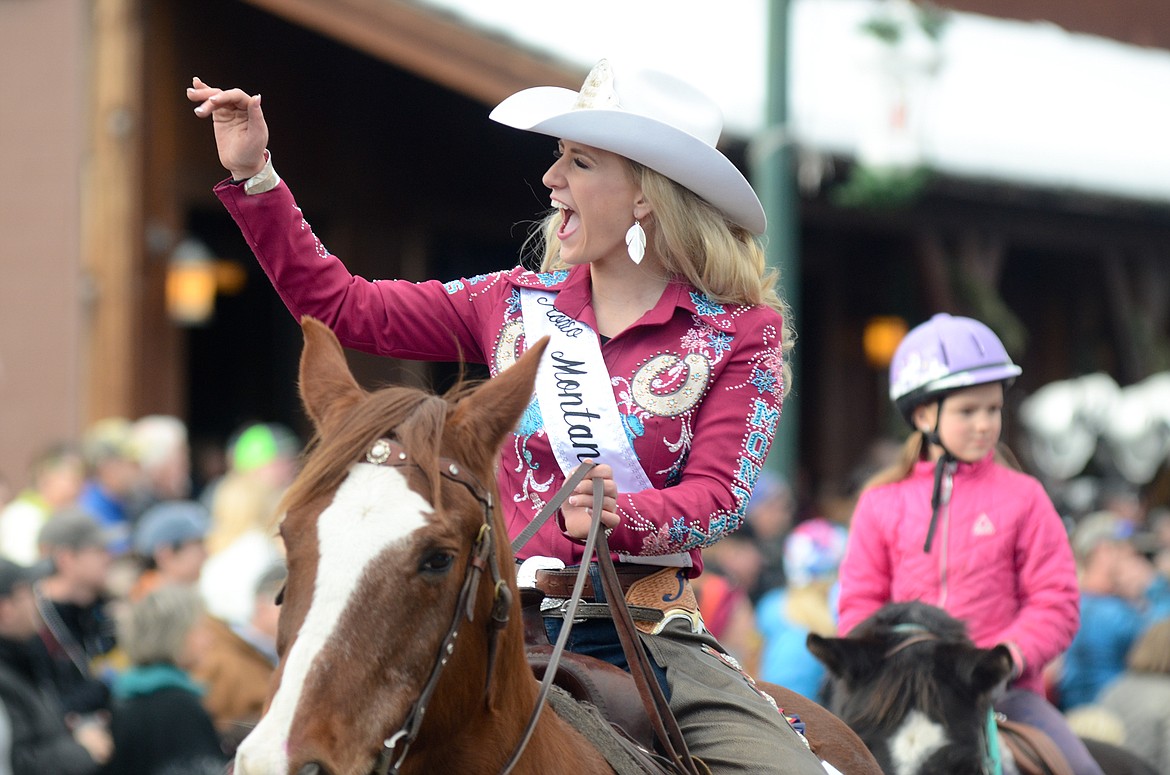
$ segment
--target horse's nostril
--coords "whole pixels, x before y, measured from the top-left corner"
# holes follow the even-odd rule
[[[323,775],[323,771],[319,764],[311,762],[304,765],[298,770],[297,775]]]

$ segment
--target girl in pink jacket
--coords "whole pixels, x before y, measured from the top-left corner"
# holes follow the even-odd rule
[[[1064,525],[1039,481],[1017,470],[1010,452],[999,444],[1005,388],[1021,372],[994,333],[984,324],[969,318],[939,314],[912,330],[898,347],[890,368],[890,398],[914,431],[907,440],[899,463],[868,481],[855,509],[846,554],[840,569],[839,630],[843,635],[886,603],[918,600],[938,606],[965,623],[976,646],[987,648],[1003,643],[1013,653],[1013,684],[996,703],[996,709],[1012,719],[1040,726],[1055,740],[1077,773],[1101,773],[1083,745],[1070,731],[1062,716],[1043,699],[1041,669],[1067,648],[1079,626],[1078,590],[1074,559]]]

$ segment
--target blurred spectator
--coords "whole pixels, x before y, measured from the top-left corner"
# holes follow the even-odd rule
[[[174,770],[222,771],[227,759],[210,718],[200,701],[202,690],[188,672],[206,645],[203,608],[196,591],[191,586],[163,585],[131,605],[119,623],[119,639],[132,667],[119,676],[114,686],[115,702],[111,716],[115,750],[102,775],[161,775]]]
[[[185,423],[177,417],[166,415],[147,415],[135,421],[130,430],[131,443],[138,459],[141,471],[140,488],[131,504],[131,523],[135,522],[151,506],[161,501],[189,499],[192,492],[191,467],[191,453],[188,440],[188,432]]]
[[[192,671],[193,677],[206,688],[203,705],[211,716],[225,748],[230,754],[260,718],[267,699],[269,681],[274,667],[268,655],[259,650],[220,619],[208,616],[205,623],[207,640]]]
[[[139,484],[140,471],[131,436],[131,422],[121,418],[108,418],[93,424],[84,435],[82,447],[87,466],[87,479],[78,500],[79,505],[95,518],[109,536],[109,548],[115,554],[121,554],[129,550],[130,520],[128,508]]]
[[[278,423],[257,423],[246,426],[229,440],[227,446],[228,471],[220,478],[209,482],[201,494],[201,499],[210,510],[218,485],[232,475],[259,480],[279,492],[283,492],[295,478],[299,465],[299,457],[302,449],[300,441],[293,431],[286,426]]]
[[[200,589],[211,613],[236,626],[248,621],[252,607],[251,593],[262,574],[283,557],[280,545],[275,537],[276,507],[282,491],[265,480],[234,472],[225,477],[216,489],[211,502],[211,527],[207,541],[209,555],[200,580]]]
[[[51,512],[75,504],[79,496],[86,474],[84,460],[79,451],[66,444],[58,444],[50,447],[36,457],[31,465],[29,485],[0,511],[0,555],[21,564],[32,565],[40,558],[36,538]]]
[[[756,601],[769,590],[784,585],[783,556],[784,539],[793,525],[796,503],[792,489],[784,478],[765,470],[760,474],[746,509],[746,522],[747,534],[754,540],[760,556],[760,565],[754,584],[746,590],[752,600]]]
[[[233,471],[246,473],[265,481],[278,490],[283,490],[291,483],[297,471],[298,459],[301,452],[301,442],[292,430],[280,423],[259,423],[245,428],[231,446],[230,462]]]
[[[1158,507],[1150,510],[1147,516],[1147,524],[1152,545],[1149,547],[1152,559],[1158,572],[1165,576],[1170,577],[1170,507]]]
[[[1143,525],[1145,517],[1145,509],[1140,493],[1139,488],[1122,479],[1110,477],[1102,481],[1100,499],[1100,511],[1113,514],[1123,521],[1137,528]]]
[[[759,663],[760,637],[756,629],[753,604],[746,592],[733,577],[721,567],[717,561],[709,559],[703,573],[691,581],[705,627],[740,664],[748,674],[755,675]],[[723,551],[722,557],[727,558],[741,552],[755,553],[756,549],[750,540],[741,536],[736,538],[725,537],[721,544],[732,541],[731,551]],[[735,548],[736,541],[743,547]]]
[[[1085,704],[1077,707],[1066,714],[1069,726],[1078,737],[1107,743],[1114,746],[1123,747],[1126,739],[1126,730],[1123,722],[1115,713],[1099,704]]]
[[[1127,669],[1101,692],[1099,703],[1119,718],[1125,730],[1124,747],[1146,760],[1160,773],[1170,773],[1170,619],[1163,619],[1146,630],[1128,655]]]
[[[111,747],[109,735],[100,724],[80,724],[71,732],[65,721],[65,713],[56,694],[51,677],[51,669],[44,663],[42,651],[30,647],[35,641],[40,622],[31,586],[34,580],[33,570],[0,558],[0,703],[10,731],[10,772],[16,775],[91,775],[109,758]]]
[[[1124,670],[1126,655],[1143,630],[1155,621],[1170,614],[1170,580],[1158,574],[1150,561],[1136,550],[1130,540],[1133,535],[1133,523],[1110,512],[1097,512],[1084,518],[1073,531],[1072,544],[1079,568],[1081,627],[1060,662],[1057,699],[1062,710],[1070,710],[1080,705],[1095,702],[1101,689]]]
[[[728,534],[717,543],[704,548],[704,575],[709,571],[720,574],[730,581],[733,586],[741,590],[750,597],[750,592],[758,587],[763,563],[763,557],[750,525],[746,523],[736,531]]]
[[[40,641],[54,667],[54,680],[62,699],[66,712],[84,715],[108,709],[108,689],[101,676],[112,673],[109,658],[115,646],[115,625],[107,610],[106,581],[111,559],[103,531],[92,517],[76,509],[69,509],[53,515],[40,532],[38,542],[51,564],[51,574],[38,583],[35,590],[37,603],[43,622]]]
[[[801,523],[792,530],[785,543],[784,563],[788,586],[770,591],[756,605],[757,626],[764,640],[759,676],[762,680],[779,684],[812,699],[817,699],[825,668],[806,648],[806,638],[811,631],[826,637],[836,635],[835,602],[837,570],[844,555],[847,537],[847,528],[823,518],[814,518]]]
[[[212,640],[195,670],[196,677],[208,687],[203,703],[211,713],[226,750],[231,754],[260,718],[267,695],[269,679],[278,662],[276,644],[279,609],[275,599],[283,587],[287,573],[281,561],[267,569],[255,586],[250,619],[242,625],[227,626],[218,620],[212,619],[210,633]]]
[[[131,601],[141,599],[155,588],[169,584],[194,585],[198,582],[207,556],[205,541],[209,526],[208,512],[200,502],[188,500],[161,501],[146,511],[135,528],[133,539],[133,551],[140,559],[143,569],[130,594]]]
[[[251,616],[245,624],[233,628],[237,634],[267,658],[274,668],[279,661],[276,646],[280,609],[276,599],[283,589],[287,576],[287,570],[283,562],[276,562],[260,578],[256,585]]]

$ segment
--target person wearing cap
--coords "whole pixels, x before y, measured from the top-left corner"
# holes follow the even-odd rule
[[[72,731],[66,724],[66,714],[53,684],[51,669],[45,664],[42,653],[34,647],[40,622],[32,587],[40,572],[39,568],[26,567],[0,558],[0,714],[9,722],[10,744],[4,761],[0,761],[0,771],[17,775],[89,775],[98,771],[111,755],[112,742],[108,733],[99,723],[78,724]]]
[[[764,642],[761,655],[761,679],[785,686],[811,699],[818,699],[825,668],[808,650],[806,644],[808,633],[814,632],[824,637],[837,635],[836,615],[837,573],[847,540],[847,528],[822,517],[815,517],[799,523],[785,537],[783,561],[787,584],[766,593],[756,606],[756,621]]]
[[[147,599],[157,590],[176,588],[187,590],[200,599],[201,617],[199,629],[202,644],[198,655],[183,667],[204,687],[200,692],[203,707],[226,742],[237,745],[242,732],[250,729],[257,720],[267,694],[267,686],[273,667],[267,658],[244,640],[208,606],[200,591],[200,582],[207,555],[205,541],[210,523],[207,509],[198,501],[178,500],[159,503],[147,510],[136,528],[133,539],[134,552],[146,566],[129,595],[132,604]],[[236,595],[251,603],[249,569],[241,567],[236,579]]]
[[[55,680],[67,712],[84,716],[109,709],[109,689],[104,679],[114,668],[110,663],[116,643],[116,627],[108,607],[107,583],[112,561],[105,533],[94,518],[86,512],[73,508],[56,512],[41,530],[38,540],[43,555],[51,565],[51,573],[35,585],[36,598],[43,622],[40,635],[43,648],[55,665]]]
[[[1010,451],[1001,442],[1005,389],[1021,372],[993,331],[979,320],[940,313],[911,330],[897,347],[889,371],[891,401],[911,429],[898,462],[873,476],[864,486],[853,513],[846,552],[840,567],[839,632],[844,635],[886,603],[916,600],[938,606],[966,624],[973,642],[981,648],[1005,645],[1013,657],[1011,684],[994,705],[1007,718],[1039,726],[1052,738],[1078,775],[1099,775],[1100,769],[1060,714],[1044,697],[1043,669],[1071,643],[1080,623],[1075,562],[1064,524],[1040,482],[1019,470]]]
[[[1059,706],[1066,711],[1095,702],[1105,685],[1124,671],[1128,653],[1141,634],[1155,622],[1170,615],[1170,579],[1157,572],[1154,564],[1134,547],[1135,530],[1132,522],[1111,511],[1101,511],[1087,515],[1078,522],[1072,534],[1072,543],[1078,564],[1081,595],[1081,627],[1060,661],[1057,680]]]
[[[207,556],[204,540],[209,528],[209,517],[206,509],[200,502],[189,500],[162,501],[146,510],[135,529],[133,536],[133,549],[142,564],[143,569],[130,593],[131,599],[140,599],[157,587],[166,584],[194,585],[198,582]]]
[[[344,346],[402,359],[483,362],[493,375],[505,369],[532,343],[550,336],[533,408],[504,447],[498,479],[511,536],[520,535],[569,475],[585,460],[598,462],[565,505],[517,552],[517,560],[578,565],[594,507],[599,510],[615,559],[630,581],[627,601],[657,582],[674,582],[684,589],[657,623],[647,623],[643,643],[661,668],[673,712],[687,732],[689,751],[716,771],[769,772],[782,757],[793,771],[818,772],[819,764],[798,736],[705,630],[687,580],[703,571],[702,550],[738,528],[775,433],[787,380],[791,331],[759,238],[767,227],[763,207],[748,181],[717,148],[723,118],[715,102],[691,85],[663,72],[631,69],[603,60],[589,72],[580,90],[549,87],[524,88],[495,107],[491,120],[548,137],[556,158],[543,176],[551,207],[527,243],[541,263],[445,282],[368,281],[352,275],[312,232],[266,149],[268,133],[259,95],[216,88],[196,78],[187,93],[199,117],[212,119],[220,161],[232,176],[215,188],[292,315],[326,320]],[[606,644],[597,651],[621,666],[625,660],[611,620],[592,619],[573,626]],[[559,591],[565,571],[537,570],[536,586]],[[544,623],[554,641],[562,621],[551,611]],[[593,479],[603,480],[604,503],[593,503]]]

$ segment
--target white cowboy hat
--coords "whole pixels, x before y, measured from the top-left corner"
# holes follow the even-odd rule
[[[579,93],[561,87],[537,87],[525,89],[505,99],[490,113],[490,118],[507,126],[579,142],[615,153],[639,163],[688,188],[721,211],[729,219],[756,234],[763,234],[767,224],[762,204],[741,172],[715,147],[722,129],[722,114],[714,102],[691,85],[662,72],[645,70],[616,73],[607,60],[601,60],[589,73]]]

